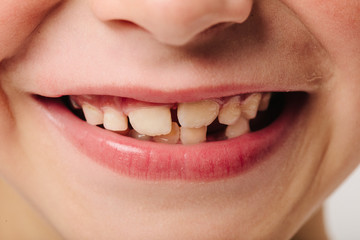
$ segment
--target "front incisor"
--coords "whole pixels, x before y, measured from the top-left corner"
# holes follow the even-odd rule
[[[207,128],[205,125],[204,127],[198,128],[193,128],[181,127],[180,130],[180,139],[183,145],[184,144],[186,145],[191,144],[196,144],[201,143],[206,141],[206,138]]]
[[[150,136],[166,135],[166,134],[170,133],[172,124],[171,116],[170,107],[166,106],[156,106],[152,107],[149,107],[132,110],[129,114],[129,119],[132,126],[138,133],[144,134]]]
[[[235,96],[233,97],[232,97],[221,107],[218,118],[220,124],[230,125],[234,124],[241,115],[241,109],[240,100],[240,96]]]
[[[105,107],[104,109],[103,107],[104,115],[104,128],[112,131],[124,131],[128,129],[128,119],[126,115],[120,111],[112,107]]]
[[[191,128],[198,128],[210,125],[214,121],[218,115],[220,107],[218,103],[213,100],[203,100],[201,101],[185,103],[182,103],[178,105],[177,115],[179,122],[182,127]]]

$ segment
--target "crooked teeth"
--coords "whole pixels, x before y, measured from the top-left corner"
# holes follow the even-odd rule
[[[219,113],[218,119],[220,124],[230,125],[234,124],[236,121],[241,115],[241,109],[240,100],[240,96],[233,96],[235,97],[231,97],[222,107]]]
[[[241,106],[242,114],[243,117],[247,119],[253,119],[256,117],[259,105],[261,100],[262,94],[260,93],[253,93],[245,99]]]
[[[266,111],[268,108],[270,102],[271,96],[273,94],[269,93],[266,93],[262,94],[261,102],[260,102],[258,110],[261,111]]]
[[[225,133],[226,137],[228,138],[232,138],[237,137],[246,133],[250,132],[249,121],[246,119],[242,117],[241,117],[232,125],[230,125],[226,128]]]
[[[104,119],[103,113],[100,109],[90,104],[86,103],[85,102],[82,106],[84,114],[85,117],[87,122],[92,125],[99,125],[103,124],[103,117]]]
[[[105,107],[103,108],[104,114],[104,128],[114,131],[124,131],[128,129],[128,119],[126,115],[123,112],[116,109],[112,107]]]
[[[172,124],[170,108],[166,106],[152,106],[154,107],[149,107],[132,110],[129,114],[129,119],[132,126],[138,133],[143,134],[150,136],[166,135],[170,133]]]
[[[171,131],[170,133],[165,135],[161,135],[153,137],[153,140],[156,142],[172,144],[174,144],[178,143],[180,136],[180,129],[177,123],[176,122],[172,122],[172,126]]]
[[[182,127],[191,128],[199,128],[210,125],[214,121],[218,115],[220,107],[218,103],[212,100],[204,100],[196,102],[184,103],[179,104],[177,114],[179,122]]]
[[[255,118],[258,111],[264,111],[268,108],[271,96],[271,93],[254,93],[247,96],[240,95],[231,97],[223,98],[217,100],[211,99],[187,103],[179,103],[177,106],[177,121],[172,122],[171,109],[176,109],[176,105],[172,104],[166,105],[162,104],[148,103],[135,100],[112,97],[106,97],[87,95],[70,97],[70,102],[73,108],[82,108],[87,122],[92,125],[99,125],[103,124],[104,128],[125,136],[129,136],[138,139],[163,143],[176,144],[180,142],[183,144],[197,144],[202,142],[220,140],[237,137],[246,133],[250,132],[249,120]],[[215,123],[211,128],[212,133],[207,136],[207,127],[218,117],[218,122],[227,126],[225,131],[217,131],[223,127]],[[127,126],[130,120],[131,126]]]
[[[181,127],[180,130],[180,138],[182,143],[186,145],[191,144],[196,144],[201,143],[206,141],[206,139],[207,127],[205,126],[203,127],[197,128],[193,128]]]

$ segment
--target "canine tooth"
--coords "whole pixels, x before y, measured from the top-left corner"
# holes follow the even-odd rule
[[[153,141],[163,143],[174,144],[178,143],[180,136],[180,129],[177,123],[176,122],[172,122],[172,128],[170,133],[169,134],[157,136],[153,137]]]
[[[243,117],[247,119],[251,119],[255,118],[257,113],[261,98],[262,94],[260,93],[254,93],[245,99],[241,106],[242,114]]]
[[[137,132],[150,136],[166,135],[166,134],[170,133],[171,129],[172,122],[171,117],[170,107],[164,106],[156,106],[152,107],[141,108],[135,109],[129,112],[129,119],[132,126]]]
[[[140,133],[133,129],[131,130],[130,131],[128,135],[129,136],[136,139],[140,140],[149,141],[151,140],[151,137],[147,135],[143,134]]]
[[[104,127],[109,130],[116,131],[124,131],[128,129],[128,120],[127,116],[120,111],[112,107],[105,107],[103,108],[104,114]]]
[[[90,104],[86,103],[85,102],[82,106],[83,111],[87,122],[92,125],[99,125],[103,123],[103,119],[104,117],[102,111],[98,108]]]
[[[198,128],[193,128],[181,127],[180,130],[180,138],[182,143],[185,144],[195,144],[203,142],[207,141],[206,140],[207,127],[205,125],[204,127]]]
[[[263,96],[262,97],[259,105],[259,109],[257,110],[262,111],[266,111],[268,108],[270,102],[271,96],[273,94],[269,93],[265,93],[261,95]]]
[[[216,118],[219,112],[220,107],[218,103],[212,100],[204,100],[196,102],[182,103],[178,105],[177,115],[179,122],[182,127],[191,128],[198,128],[210,125]]]
[[[221,123],[227,125],[231,125],[235,123],[236,121],[241,115],[240,96],[235,96],[233,97],[232,97],[224,104],[220,110],[218,118],[220,124]]]
[[[231,125],[230,125],[226,128],[225,133],[226,137],[231,138],[237,137],[244,134],[249,132],[250,130],[249,124],[248,120],[242,117],[240,117],[235,124]]]

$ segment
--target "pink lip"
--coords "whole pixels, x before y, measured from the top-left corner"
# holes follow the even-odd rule
[[[287,107],[282,115],[273,123],[265,129],[225,141],[211,142],[191,146],[179,145],[171,145],[142,141],[122,136],[88,124],[75,116],[58,100],[52,100],[40,98],[42,112],[59,131],[63,135],[78,149],[94,161],[109,168],[119,174],[135,178],[150,180],[200,180],[204,181],[225,178],[239,174],[253,167],[258,163],[268,158],[285,140],[289,132],[286,126],[295,115],[291,107]]]
[[[198,87],[182,89],[158,90],[160,89],[135,86],[122,86],[102,85],[92,85],[85,87],[73,87],[70,83],[69,87],[65,84],[61,86],[61,89],[57,89],[58,85],[50,86],[44,81],[37,88],[36,94],[51,98],[60,97],[64,95],[103,95],[116,96],[138,100],[146,102],[159,103],[171,103],[196,101],[204,99],[217,98],[228,96],[258,92],[287,92],[304,91],[309,92],[313,91],[313,87],[309,86],[306,87],[302,86],[289,86],[285,84],[281,85],[272,84],[271,86],[262,86],[261,84],[241,85],[242,84],[236,85],[232,84],[228,85],[223,85],[208,87]]]

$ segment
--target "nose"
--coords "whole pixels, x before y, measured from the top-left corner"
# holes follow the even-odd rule
[[[184,45],[193,39],[197,35],[210,27],[220,23],[241,23],[245,21],[250,14],[254,0],[90,0],[94,14],[102,21],[112,21],[117,20],[131,22],[141,27],[149,32],[156,39],[161,42],[166,44],[179,46]]]

